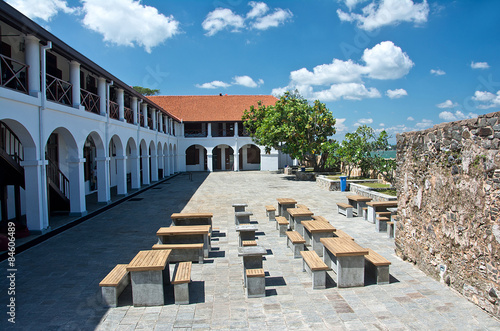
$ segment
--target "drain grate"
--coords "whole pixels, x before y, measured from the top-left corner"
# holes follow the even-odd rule
[[[132,198],[127,201],[140,201],[144,199],[145,198]]]

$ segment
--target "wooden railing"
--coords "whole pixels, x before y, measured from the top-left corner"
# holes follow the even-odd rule
[[[141,127],[145,127],[144,122],[144,117],[142,113],[139,113],[138,115],[139,119],[139,123]]]
[[[28,80],[28,70],[29,66],[23,63],[6,56],[0,54],[0,86],[13,89],[27,94],[29,93]]]
[[[185,130],[184,134],[186,138],[187,137],[207,137],[207,132],[203,132],[202,130]]]
[[[125,107],[124,108],[124,116],[127,123],[133,124],[133,113],[132,109]]]
[[[57,187],[58,187],[61,193],[68,199],[70,198],[69,192],[70,194],[69,180],[59,169],[59,168],[52,160],[48,159],[47,170],[47,176],[50,181]]]
[[[9,156],[13,158],[16,163],[20,164],[24,159],[24,152],[22,144],[18,138],[10,128],[4,123],[0,121],[0,148],[4,150]]]
[[[153,122],[151,118],[149,116],[148,118],[148,122],[147,120],[149,129],[153,129]]]
[[[81,89],[80,92],[81,103],[85,108],[86,111],[97,114],[100,114],[100,97],[97,95],[88,91]]]
[[[72,106],[72,84],[63,80],[57,78],[48,74],[47,73],[46,82],[46,95],[47,99],[55,102],[63,104]]]
[[[110,118],[117,119],[119,119],[119,106],[116,102],[110,101],[109,102],[109,114]]]

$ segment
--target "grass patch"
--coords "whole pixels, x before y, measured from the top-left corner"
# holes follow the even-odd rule
[[[325,177],[332,180],[339,180],[340,178],[340,176],[347,176],[345,175],[330,175]],[[350,176],[352,177],[347,179],[350,180],[370,180],[373,178],[360,177],[356,177]]]
[[[382,190],[377,192],[392,196],[397,196],[397,193],[396,189],[390,189],[386,190]]]
[[[389,184],[385,184],[373,182],[368,182],[370,183],[362,183],[358,184],[361,185],[372,188],[390,188],[390,186]]]

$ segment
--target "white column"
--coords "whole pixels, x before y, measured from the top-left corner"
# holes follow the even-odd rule
[[[152,125],[153,127],[150,129],[157,130],[156,115],[156,109],[154,108],[153,107],[151,111]]]
[[[131,107],[133,114],[133,123],[136,124],[137,124],[137,120],[138,116],[137,117],[137,112],[138,106],[137,108],[138,102],[138,101],[137,97],[132,97],[131,103]]]
[[[70,60],[70,82],[72,85],[72,99],[73,107],[79,109],[80,107],[81,102],[80,95],[80,65],[81,64],[76,61],[72,60],[71,62]]]
[[[126,195],[127,193],[127,183],[126,168],[126,164],[127,158],[124,156],[116,156],[115,158],[117,162],[117,194],[120,195]]]
[[[86,208],[85,189],[84,164],[87,160],[84,158],[75,159],[69,160],[69,171],[70,193],[70,211],[71,215],[78,215],[83,216],[87,214]]]
[[[32,35],[27,35],[25,38],[25,61],[28,66],[29,64],[28,73],[28,78],[29,94],[33,96],[38,96],[41,90],[40,79],[40,74],[41,70],[40,65],[40,40]],[[43,78],[44,83],[46,78]]]
[[[97,180],[98,198],[98,202],[102,202],[107,203],[110,201],[110,192],[109,169],[109,163],[110,157],[96,157],[95,160],[97,164]]]
[[[159,111],[158,120],[158,131],[162,133],[164,132],[163,129],[163,117],[164,117],[162,113],[160,112]]]
[[[134,154],[129,156],[130,161],[131,179],[131,188],[134,189],[138,189],[141,187],[140,178],[140,166],[139,161],[140,163],[140,158],[138,155]]]
[[[147,109],[147,105],[146,103],[142,103],[142,108],[143,120],[144,122],[140,124],[142,125],[146,128],[148,128],[148,116],[147,118],[148,113]]]
[[[234,149],[234,171],[239,171],[240,167],[239,162],[239,153],[238,144],[235,144]]]
[[[227,170],[226,167],[226,161],[225,163],[226,157],[225,157],[226,152],[226,148],[224,147],[225,148],[220,148],[221,153],[220,158],[221,156],[221,170]],[[224,127],[225,129],[225,126]]]
[[[234,127],[234,136],[236,137],[240,136],[238,134],[238,122],[235,122]]]
[[[212,155],[213,148],[207,148],[207,167],[209,172],[213,172],[213,153]]]
[[[156,153],[152,155],[151,156],[151,181],[155,182],[158,181],[158,157]]]
[[[98,94],[100,98],[100,114],[104,116],[106,115],[107,107],[106,108],[107,103],[107,99],[106,92],[107,89],[106,84],[106,79],[102,77],[99,77],[98,80],[98,87],[97,85],[98,90]]]
[[[212,123],[208,122],[207,127],[207,137],[210,137],[208,138],[212,137],[212,131],[211,124]]]
[[[149,155],[144,155],[146,156],[141,156],[142,168],[142,175],[143,173],[142,180],[142,184],[145,185],[149,185],[150,183],[150,178],[149,159]]]
[[[26,206],[26,213],[27,225],[30,231],[43,232],[48,226],[48,219],[47,190],[46,176],[42,176],[43,169],[49,161],[43,160],[33,160],[27,161],[20,162],[24,169],[25,183],[25,195],[27,203]]]
[[[117,95],[117,103],[119,107],[119,120],[121,121],[125,121],[124,114],[124,90],[119,88],[116,89]]]

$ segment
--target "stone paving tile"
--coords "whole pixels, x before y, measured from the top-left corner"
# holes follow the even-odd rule
[[[184,330],[386,330],[500,330],[500,323],[464,298],[395,255],[393,241],[383,233],[376,233],[374,225],[359,218],[348,219],[337,213],[335,203],[344,200],[348,192],[331,192],[320,189],[314,182],[297,182],[283,175],[262,172],[217,172],[213,173],[194,173],[192,182],[185,175],[171,178],[157,190],[149,190],[138,195],[143,201],[127,201],[18,255],[19,272],[16,279],[17,329],[24,330]],[[159,226],[170,226],[170,213],[185,212],[214,212],[214,232],[210,256],[204,264],[192,264],[192,288],[198,289],[191,305],[173,305],[172,286],[166,288],[167,304],[161,307],[133,307],[130,287],[123,292],[117,308],[104,308],[100,301],[99,281],[118,263],[128,263],[140,249],[149,249],[157,241],[155,234]],[[311,276],[302,271],[302,260],[293,258],[292,250],[286,247],[286,238],[279,236],[274,223],[269,221],[265,213],[265,205],[276,205],[276,198],[293,198],[309,207],[315,214],[326,217],[334,226],[347,232],[362,246],[372,248],[391,261],[391,283],[379,286],[370,282],[366,287],[339,289],[335,286],[336,275],[332,271],[328,272],[331,281],[326,290],[311,290]],[[251,220],[259,227],[257,242],[268,250],[264,263],[266,274],[266,297],[247,299],[243,285],[243,270],[241,258],[237,255],[238,239],[234,223],[234,210],[231,205],[236,202],[245,202],[253,213]],[[0,278],[0,284],[4,289],[7,281]],[[5,318],[0,325],[1,330],[5,329]],[[6,294],[2,292],[0,296],[2,300]],[[4,261],[0,267],[6,269]]]

